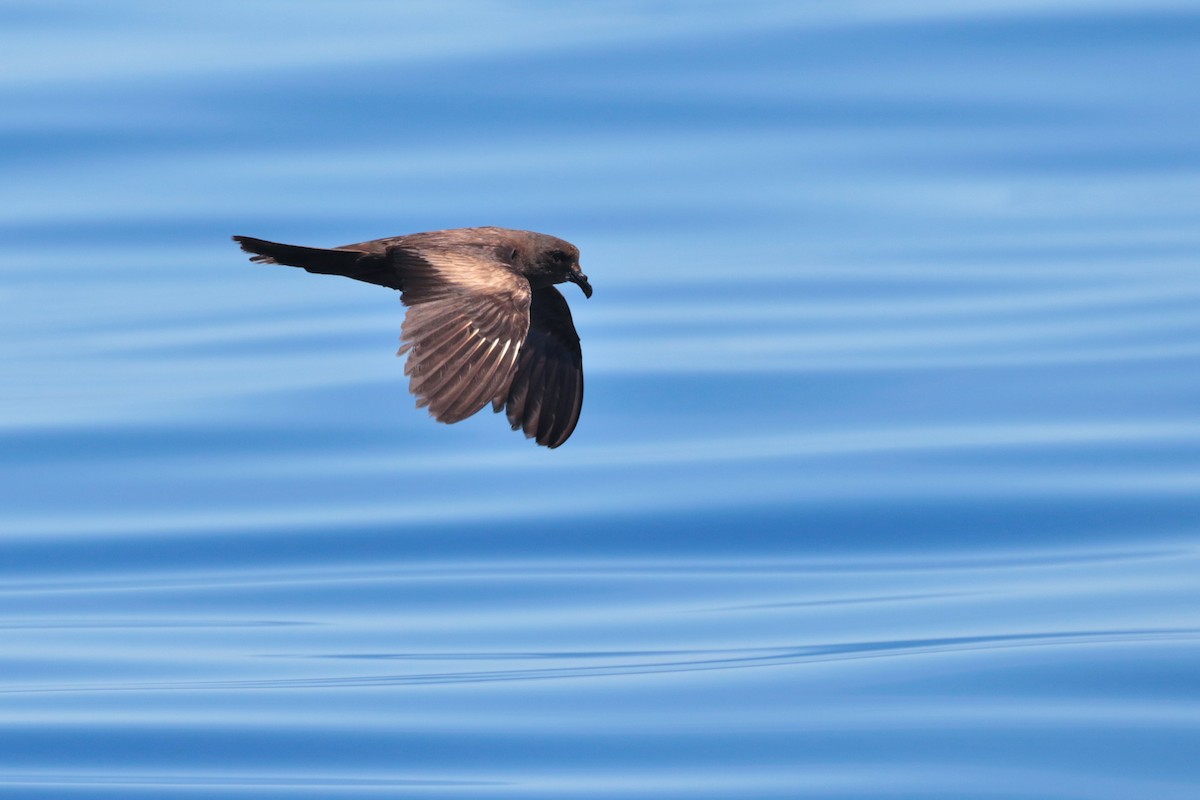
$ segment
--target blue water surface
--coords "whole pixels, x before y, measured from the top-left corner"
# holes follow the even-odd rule
[[[1192,800],[1200,795],[1200,11],[1191,1],[689,2],[61,2],[0,3],[0,796],[6,798],[1141,798]],[[245,260],[231,233],[323,246],[471,224],[543,230],[579,244],[596,297],[566,288],[584,344],[588,391],[580,427],[561,450],[537,449],[488,412],[449,428],[414,408],[395,349],[403,312],[393,291]]]

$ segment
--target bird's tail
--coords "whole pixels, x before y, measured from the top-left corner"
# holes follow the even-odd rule
[[[271,263],[303,268],[311,273],[340,275],[396,289],[402,288],[398,276],[385,257],[379,254],[351,249],[324,249],[278,243],[245,236],[232,236],[244,251],[253,254],[251,261],[259,263]]]
[[[337,274],[344,275],[364,253],[357,251],[315,248],[277,243],[245,236],[232,236],[244,251],[253,254],[251,261],[262,263],[272,263],[298,267],[321,274]]]

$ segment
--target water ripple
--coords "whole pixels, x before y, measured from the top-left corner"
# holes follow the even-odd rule
[[[402,674],[381,674],[325,677],[136,683],[37,685],[0,689],[0,694],[29,694],[126,691],[131,692],[326,689],[510,681],[533,681],[573,678],[593,678],[789,666],[836,661],[1011,649],[1190,642],[1200,636],[1200,628],[1143,630],[1069,631],[953,637],[915,640],[885,640],[734,649],[600,653],[549,653],[291,654],[274,654],[281,658],[303,659],[441,661],[575,660],[612,661],[616,663]],[[621,661],[634,656],[637,661]]]

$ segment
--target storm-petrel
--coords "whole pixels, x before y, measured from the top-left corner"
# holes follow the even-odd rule
[[[439,422],[454,423],[471,416],[490,403],[496,412],[506,408],[509,423],[543,446],[558,448],[572,433],[580,416],[583,394],[582,358],[579,339],[566,300],[553,285],[571,281],[590,297],[593,291],[579,264],[579,249],[565,241],[546,234],[492,227],[478,227],[424,232],[325,249],[276,243],[244,236],[233,237],[255,262],[301,267],[312,273],[340,275],[398,290],[408,310],[401,329],[399,356],[407,353],[406,373],[418,407],[426,407]]]

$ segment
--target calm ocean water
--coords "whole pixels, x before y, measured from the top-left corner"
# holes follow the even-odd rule
[[[1142,798],[1192,800],[1200,791],[1200,12],[1188,2],[776,2],[154,3],[0,3],[0,474],[0,796],[6,798]],[[227,238],[235,233],[320,245],[468,224],[540,229],[579,243],[595,298],[566,287],[584,343],[589,390],[574,439],[554,452],[532,446],[489,412],[450,428],[415,410],[395,351],[402,310],[392,291],[248,262]]]

